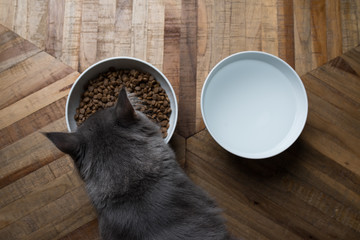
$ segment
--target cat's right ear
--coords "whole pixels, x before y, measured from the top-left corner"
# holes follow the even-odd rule
[[[129,99],[128,98],[125,88],[122,88],[119,94],[119,96],[116,104],[114,114],[115,112],[115,118],[121,123],[129,123],[133,122],[136,118],[136,113]]]
[[[46,132],[48,133],[43,133],[48,139],[52,141],[55,146],[61,151],[67,154],[68,154],[74,158],[78,157],[80,153],[81,143],[79,136],[75,133],[52,132]]]

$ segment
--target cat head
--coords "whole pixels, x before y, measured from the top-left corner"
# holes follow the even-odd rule
[[[61,151],[69,155],[73,158],[78,169],[83,178],[88,177],[91,173],[92,169],[100,169],[115,167],[116,164],[121,164],[121,169],[133,169],[142,164],[134,164],[134,162],[140,163],[160,151],[159,149],[163,149],[165,144],[160,131],[160,127],[151,121],[142,113],[135,110],[130,101],[125,90],[121,89],[117,102],[115,106],[97,112],[92,115],[78,127],[77,131],[72,133],[50,132],[45,134],[55,145]]]

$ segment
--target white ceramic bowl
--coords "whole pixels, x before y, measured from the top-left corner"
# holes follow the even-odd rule
[[[169,98],[172,111],[170,116],[168,134],[166,138],[164,139],[166,143],[168,143],[174,132],[176,126],[178,113],[178,107],[175,93],[169,81],[161,71],[151,64],[139,59],[131,57],[114,57],[105,59],[94,64],[85,70],[77,79],[73,85],[69,93],[66,104],[66,109],[65,113],[67,126],[69,131],[72,132],[76,131],[77,126],[74,117],[76,109],[79,105],[81,96],[85,90],[84,90],[90,80],[97,78],[99,74],[108,71],[110,67],[114,67],[116,69],[137,69],[137,70],[150,73],[157,81],[166,92]]]
[[[205,81],[201,96],[201,111],[206,127],[211,135],[223,148],[236,155],[252,159],[259,159],[273,156],[282,152],[295,142],[304,128],[307,116],[308,108],[307,96],[303,83],[295,71],[285,62],[279,58],[267,53],[255,51],[248,51],[234,54],[220,61],[211,71]]]

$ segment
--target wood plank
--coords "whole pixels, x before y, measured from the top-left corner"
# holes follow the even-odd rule
[[[212,42],[212,34],[211,34],[214,30],[215,21],[210,21],[210,20],[215,12],[216,15],[216,11],[214,9],[214,1],[198,0],[197,27],[197,45],[196,66],[197,64],[196,73],[196,99],[195,122],[195,133],[205,128],[201,115],[200,99],[202,88],[208,74],[211,70],[215,63],[211,62],[212,45],[214,45]],[[234,31],[235,34],[238,33],[241,39],[241,30],[245,28],[237,28],[237,31]],[[240,19],[235,20],[244,20],[240,18],[244,14],[234,14],[234,16],[239,16]],[[243,32],[242,45],[244,45],[245,41],[244,33]],[[243,9],[245,9],[245,4],[242,4]],[[234,22],[233,27],[235,24],[239,24],[239,22]],[[233,42],[236,38],[235,36]],[[241,8],[238,10],[241,11]]]
[[[325,6],[326,0],[313,0],[310,5],[311,17],[311,27],[312,49],[312,62],[313,68],[320,66],[327,62],[328,59],[327,54],[327,41],[326,14]],[[306,71],[312,70],[311,68]]]
[[[74,72],[60,80],[24,98],[11,105],[0,110],[0,128],[4,128],[19,120],[52,103],[62,98],[68,94],[72,85],[76,79],[80,74],[76,72]]]
[[[55,225],[49,224],[25,236],[24,239],[29,240],[54,239],[58,239],[68,234],[73,231],[81,225],[87,224],[89,222],[94,221],[94,211],[91,205],[87,204],[79,207],[79,208],[70,214],[64,215],[61,223],[55,223]],[[82,235],[84,238],[84,233]],[[90,239],[89,237],[85,239]]]
[[[132,18],[136,16],[136,14],[133,14],[133,0],[121,0],[117,1],[116,12],[115,32],[114,41],[115,41],[114,46],[115,50],[114,51],[117,56],[131,56],[132,23]]]
[[[58,198],[63,195],[74,187],[70,181],[68,176],[65,175],[45,185],[42,185],[31,193],[1,208],[0,213],[0,228],[4,228],[6,226],[11,224],[23,216],[25,216],[41,207],[50,203]]]
[[[87,204],[83,204],[79,209],[75,209],[75,211],[71,214],[67,215],[65,219],[54,226],[57,231],[56,239],[65,236],[71,232],[84,225],[94,220],[97,216],[95,210],[90,202],[87,202]],[[37,236],[32,237],[34,240],[38,239]],[[79,188],[79,190],[83,191],[83,188]],[[44,235],[42,234],[36,234],[42,236]],[[92,230],[96,233],[98,231]],[[48,237],[44,238],[48,240]],[[75,196],[73,197],[78,197],[74,194]]]
[[[360,70],[358,67],[360,63],[359,57],[360,55],[359,47],[360,43],[356,48],[352,49],[352,51],[349,51],[342,55],[341,58],[339,58],[336,60],[340,60],[343,59],[347,61],[336,61],[334,64],[340,69],[346,72],[351,74],[360,76]]]
[[[74,73],[74,70],[58,61],[48,54],[44,52],[40,52],[0,73],[0,91],[2,91],[0,98],[0,109],[7,107],[38,91],[43,88],[62,79],[66,79],[67,76],[71,76],[70,74]]]
[[[132,16],[131,47],[131,56],[142,59],[142,60],[146,60],[147,44],[147,36],[146,32],[147,26],[147,20],[146,22],[148,11],[148,5],[147,1],[135,0],[133,0],[133,7],[132,12],[137,14]]]
[[[296,168],[293,167],[285,169],[290,173],[300,179],[306,184],[316,186],[316,189],[327,193],[327,195],[339,202],[354,209],[360,209],[360,196],[359,198],[360,188],[356,183],[359,182],[359,176],[346,169],[341,168],[338,163],[335,162],[331,159],[325,157],[322,155],[303,141],[298,144],[297,149],[290,153],[291,156],[296,153],[301,164],[298,164]],[[296,188],[295,183],[286,178],[289,189]],[[307,197],[313,197],[315,193],[309,193]],[[339,169],[337,173],[333,171],[334,168]],[[303,195],[298,198],[306,198]],[[308,152],[302,151],[304,148]]]
[[[278,30],[278,15],[277,10],[278,12],[277,0],[271,0],[264,2],[262,2],[261,11],[261,20],[262,18],[261,27],[261,50],[274,55],[278,56],[279,49]]]
[[[174,151],[176,156],[176,159],[180,165],[180,166],[184,168],[186,165],[186,141],[183,137],[176,133],[175,132],[169,143],[171,147]]]
[[[98,221],[96,220],[94,220],[84,225],[72,232],[65,236],[66,237],[61,238],[61,240],[80,240],[84,239],[91,240],[101,240],[98,230]]]
[[[294,47],[295,49],[294,40],[294,24],[293,5],[293,1],[283,0],[279,0],[277,4],[277,14],[278,20],[277,18],[278,26],[278,47],[279,51],[278,56],[289,64],[293,68],[295,69],[295,56]]]
[[[181,2],[174,0],[165,0],[165,8],[164,33],[164,40],[163,63],[163,73],[168,79],[171,83],[176,95],[178,102],[179,100],[180,78],[180,36],[181,32],[180,28],[181,24]]]
[[[181,83],[179,91],[179,101],[178,105],[179,115],[178,119],[177,130],[181,136],[186,137],[190,136],[196,131],[194,119],[196,115],[196,78],[197,66],[196,62],[197,42],[197,2],[194,0],[186,0],[182,2],[181,9],[181,21],[182,25],[180,35],[181,33],[180,42],[180,75]]]
[[[161,71],[163,70],[163,55],[164,43],[165,9],[164,2],[156,0],[148,0],[147,24],[147,35],[146,60],[150,63],[156,67]]]
[[[25,40],[16,34],[12,31],[6,28],[0,24],[0,72],[6,69],[10,68],[20,62],[36,54],[41,51],[35,45]]]
[[[311,54],[312,50],[311,21],[311,14],[310,10],[311,8],[310,4],[310,0],[299,1],[293,0],[294,22],[294,33],[295,55],[295,70],[300,76],[313,69],[314,67],[312,63],[312,58]]]
[[[97,36],[98,32],[99,8],[99,1],[93,0],[83,0],[82,10],[81,29],[80,38],[79,67],[78,71],[82,72],[91,65],[97,61],[97,43],[98,41]],[[117,36],[114,38],[121,38],[121,36]]]
[[[65,110],[66,100],[67,96],[60,99],[35,112],[3,129],[0,129],[0,136],[6,136],[6,138],[0,138],[0,149],[1,149],[13,143],[34,132],[59,119],[65,117]]]
[[[327,60],[330,60],[342,54],[342,34],[340,34],[342,30],[341,25],[341,17],[340,4],[340,0],[333,0],[329,1],[326,1],[326,17],[327,39],[326,38],[327,45]]]
[[[213,187],[223,183],[225,186],[218,186],[215,197],[221,198],[220,203],[226,202],[223,192],[228,192],[230,196],[234,196],[236,200],[228,205],[226,209],[234,215],[243,215],[235,209],[239,202],[248,203],[247,208],[255,208],[260,214],[268,217],[287,230],[304,238],[311,236],[320,239],[356,239],[359,233],[359,223],[355,223],[360,213],[359,208],[354,208],[335,199],[322,189],[318,189],[311,185],[304,182],[302,178],[304,175],[299,179],[287,173],[288,169],[297,169],[302,163],[301,161],[289,162],[289,158],[299,150],[296,145],[289,151],[271,160],[248,161],[229,154],[218,146],[205,130],[188,139],[188,151],[203,160],[188,158],[187,165],[194,164],[189,168],[190,176],[196,175],[198,183],[204,187],[203,183]],[[257,230],[267,237],[275,239],[270,232],[264,232]],[[277,235],[285,239],[290,239],[283,236],[283,232]],[[334,214],[333,208],[329,208],[328,205],[338,209]],[[360,180],[359,176],[355,176],[356,182]],[[212,178],[217,178],[218,183],[214,182]],[[238,183],[231,186],[233,180]],[[324,233],[319,229],[328,229]],[[283,214],[273,214],[279,211]],[[300,208],[301,212],[294,210]],[[252,215],[246,215],[249,219]]]
[[[194,182],[198,184],[209,192],[217,201],[222,209],[224,209],[224,215],[228,221],[235,225],[239,223],[246,224],[246,231],[238,233],[237,237],[248,239],[254,237],[246,234],[250,232],[255,232],[263,237],[261,238],[275,239],[279,236],[284,237],[284,239],[301,239],[301,237],[289,230],[285,224],[282,226],[281,221],[280,223],[269,214],[267,215],[261,212],[262,209],[266,207],[275,207],[270,204],[265,202],[266,200],[261,201],[257,198],[258,203],[253,203],[250,199],[241,192],[241,186],[230,185],[232,181],[227,182],[219,176],[223,174],[214,172],[214,169],[208,166],[208,163],[201,158],[197,157],[191,150],[188,154],[188,161],[187,172]],[[258,205],[265,205],[263,207]],[[284,212],[283,208],[281,211]],[[200,134],[204,132],[203,130]]]
[[[246,1],[240,0],[238,1],[232,1],[231,0],[230,5],[231,3],[229,12],[230,16],[229,18],[230,24],[229,38],[230,42],[229,44],[230,50],[230,54],[246,50],[245,44],[246,40],[246,14],[245,16],[246,10]]]
[[[0,189],[1,194],[0,205],[1,208],[23,197],[27,194],[31,192],[39,186],[47,184],[55,178],[48,166],[45,166],[41,168],[10,184]]]
[[[24,2],[18,3],[13,4],[14,10],[14,19],[13,26],[7,26],[13,30],[19,35],[32,43],[38,47],[38,48],[43,50],[45,47],[46,25],[48,22],[47,16],[48,7],[48,3],[40,0],[32,0]]]
[[[262,49],[261,30],[261,26],[262,18],[261,20],[262,8],[262,4],[260,0],[256,0],[254,1],[246,1],[245,25],[246,29],[246,42],[245,42],[247,50],[251,50],[258,51]]]
[[[93,220],[96,216],[94,211],[90,204],[88,197],[83,186],[79,186],[71,191],[45,206],[23,217],[14,223],[9,225],[4,228],[0,229],[0,235],[6,239],[40,239],[55,239],[62,235],[64,236],[79,227],[78,224],[85,224],[88,222]],[[80,219],[74,226],[69,225],[67,230],[63,231],[64,227],[75,219]]]
[[[83,183],[74,167],[72,160],[69,156],[64,156],[17,181],[0,190],[2,195],[11,190],[19,191],[23,198],[9,200],[1,210],[0,224],[2,224],[1,232],[1,236],[12,238],[35,239],[56,239],[67,234],[77,228],[94,219],[95,213],[84,190]],[[48,213],[47,219],[41,218],[43,210]],[[57,219],[56,214],[64,216]],[[48,176],[45,181],[44,176]]]
[[[8,146],[0,150],[0,163],[2,167],[0,170],[0,187],[3,187],[21,178],[47,164],[63,156],[64,154],[58,151],[54,145],[44,136],[39,132],[55,131],[64,131],[66,128],[65,123],[65,119],[63,118],[57,120],[43,128],[38,132],[35,132]]]
[[[359,108],[360,110],[360,99],[358,93],[360,90],[359,79],[359,75],[354,75],[355,71],[351,68],[360,69],[360,60],[349,58],[346,60],[342,57],[320,68],[313,71],[307,74],[302,77],[305,86],[308,90],[309,105],[308,124],[302,135],[306,141],[323,154],[337,162],[346,168],[360,175],[360,166],[357,160],[360,153],[358,147],[360,127]],[[358,54],[359,50],[357,48],[348,53],[348,55],[354,54]]]
[[[65,2],[65,0],[51,0],[48,2],[47,17],[47,21],[45,40],[45,52],[57,58],[60,58],[62,53],[62,44],[64,24]]]
[[[355,0],[347,0],[343,1],[340,1],[341,20],[342,32],[342,51],[345,52],[349,51],[351,48],[359,44],[360,38],[359,34],[360,22],[359,11],[360,13],[360,4]]]
[[[114,28],[116,9],[116,1],[107,0],[105,1],[99,1],[97,8],[98,13],[97,20],[97,42],[96,49],[91,49],[91,51],[97,50],[96,55],[102,58],[113,57],[114,55]]]
[[[15,30],[13,28],[14,23],[15,7],[16,2],[11,0],[2,0],[4,1],[0,1],[0,23],[6,27],[11,30]]]
[[[82,0],[77,1],[65,1],[64,12],[64,21],[62,44],[62,50],[60,60],[66,64],[74,69],[78,70],[79,60],[80,38],[81,24],[81,20]]]
[[[344,167],[353,171],[358,175],[360,172],[360,165],[357,160],[358,158],[357,151],[353,151],[354,145],[358,144],[358,137],[350,135],[346,140],[346,142],[350,142],[352,138],[355,143],[353,143],[349,146],[346,145],[341,141],[347,134],[342,131],[339,127],[336,127],[326,120],[324,115],[317,118],[315,111],[321,108],[316,108],[314,112],[309,112],[309,117],[313,118],[308,121],[308,127],[304,130],[303,137],[311,146],[315,148],[327,157],[334,159],[338,163]],[[320,99],[316,98],[315,96],[311,96],[311,100],[315,102],[316,100],[316,104],[323,104],[324,102]],[[326,127],[330,127],[334,127],[334,129],[326,129]],[[348,119],[344,119],[339,118],[337,119],[343,121]],[[327,105],[322,105],[322,107],[330,107]],[[336,111],[336,113],[340,114],[340,111]],[[324,130],[326,134],[322,134]]]

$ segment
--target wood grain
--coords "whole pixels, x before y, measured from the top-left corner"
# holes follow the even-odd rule
[[[292,0],[247,1],[243,0],[218,1],[212,0],[116,0],[50,0],[46,1],[36,0],[23,1],[0,0],[0,239],[99,239],[96,215],[71,159],[57,150],[41,133],[45,131],[65,131],[65,104],[69,89],[79,73],[97,61],[113,56],[128,56],[137,57],[152,63],[162,71],[173,85],[179,104],[179,118],[176,132],[170,143],[180,164],[194,181],[208,191],[223,209],[229,231],[235,236],[248,239],[360,239],[360,150],[360,48],[360,5],[358,0]],[[272,159],[252,161],[236,157],[222,149],[205,130],[200,108],[200,97],[203,84],[210,70],[222,59],[231,54],[247,50],[266,51],[282,58],[301,75],[308,94],[309,106],[308,121],[300,138],[290,149]]]
[[[74,70],[60,62],[44,52],[40,52],[28,58],[16,65],[0,73],[0,89],[3,93],[0,97],[0,107],[4,108],[22,99],[23,98],[35,93],[41,89],[51,84],[55,83],[59,80],[65,78],[74,72]],[[12,79],[12,81],[7,81],[8,77]],[[42,67],[47,64],[46,68]],[[60,87],[66,87],[65,85]]]
[[[226,1],[201,0],[191,1],[155,0],[147,1],[127,0],[109,1],[87,0],[76,1],[50,0],[43,4],[39,0],[34,0],[19,4],[15,1],[1,0],[0,23],[19,34],[43,50],[80,72],[101,59],[116,56],[130,56],[149,61],[165,73],[174,87],[177,95],[181,114],[177,130],[183,137],[188,137],[204,128],[200,107],[200,98],[202,86],[207,75],[214,65],[223,58],[233,53],[248,50],[257,50],[269,52],[280,57],[290,64],[301,75],[323,64],[360,43],[359,19],[360,5],[357,0],[317,0],[287,1],[283,0],[251,1],[238,0]]]
[[[360,30],[360,19],[359,14],[360,8],[360,4],[358,1],[354,0],[350,0],[348,1],[340,1],[341,21],[342,27],[342,31],[343,39],[342,44],[343,52],[350,50],[351,46],[358,44],[360,39],[360,34],[359,36]]]
[[[0,25],[1,47],[0,49],[1,53],[0,52],[1,57],[0,62],[2,63],[0,67],[0,73],[5,69],[11,68],[12,66],[37,53],[40,51],[35,45],[25,40],[13,32],[6,28]]]
[[[196,15],[197,5],[196,1],[192,0],[187,0],[182,2],[181,9],[181,22],[182,26],[180,30],[180,50],[180,80],[181,78],[179,89],[179,111],[185,114],[179,114],[178,121],[178,125],[177,129],[180,135],[187,137],[193,134],[196,130],[194,118],[196,115],[196,73],[197,69],[196,64],[197,40],[197,19]]]
[[[4,27],[0,25],[0,40],[1,44],[0,59],[4,68],[0,72],[0,87],[1,91],[0,106],[0,122],[1,126],[0,157],[1,166],[0,171],[0,239],[56,239],[66,235],[70,232],[95,219],[96,215],[84,189],[83,183],[80,179],[71,159],[58,151],[41,133],[45,131],[62,131],[66,130],[64,114],[66,97],[73,83],[79,74],[71,68]]]
[[[64,237],[60,239],[62,240],[84,240],[82,239],[91,240],[101,240],[97,229],[98,225],[98,221],[96,220],[94,220],[82,226],[74,231],[70,234],[69,234]]]
[[[270,159],[254,161],[239,158],[225,151],[218,145],[205,130],[187,139],[186,170],[193,180],[211,193],[218,201],[230,226],[237,225],[238,222],[246,224],[243,232],[233,231],[239,237],[254,239],[253,231],[261,234],[260,238],[277,239],[357,239],[360,235],[360,185],[360,152],[358,147],[360,142],[360,103],[359,92],[360,76],[358,72],[360,68],[360,46],[322,66],[304,75],[302,79],[307,90],[309,102],[309,111],[307,123],[299,140],[287,151]]]
[[[65,14],[65,1],[63,0],[60,1],[56,0],[50,0],[48,3],[47,26],[47,34],[45,35],[46,39],[45,44],[45,51],[55,57],[60,58],[62,54],[62,48],[63,32],[64,22],[63,22]]]
[[[15,103],[0,110],[0,127],[4,128],[17,121],[29,115],[53,102],[58,100],[67,95],[72,85],[76,79],[80,74],[76,72],[67,76],[59,81],[49,85],[46,87],[36,92],[23,98]]]
[[[181,7],[181,2],[174,0],[166,0],[165,10],[164,15],[164,41],[163,64],[163,72],[172,84],[178,101],[179,101],[180,77],[180,46],[181,24],[181,12],[177,10]]]
[[[330,60],[340,55],[341,55],[342,51],[343,51],[342,46],[342,35],[340,34],[342,30],[341,23],[340,0],[333,0],[329,2],[331,3],[326,4],[326,28],[328,29],[326,43],[327,41],[327,60]]]

